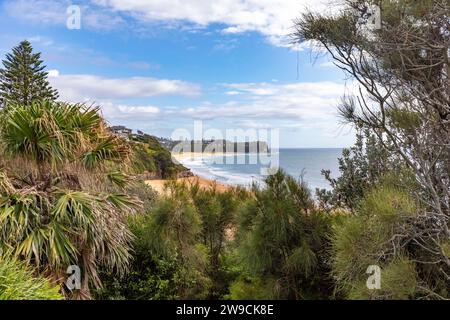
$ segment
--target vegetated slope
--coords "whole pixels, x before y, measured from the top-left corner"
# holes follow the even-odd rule
[[[150,178],[168,178],[189,175],[190,171],[182,165],[173,162],[170,151],[161,146],[161,145],[155,137],[145,134],[140,135],[132,135],[130,138],[130,143],[133,149],[133,171],[137,174],[145,174]]]

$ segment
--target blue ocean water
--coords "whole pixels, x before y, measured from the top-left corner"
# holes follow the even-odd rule
[[[249,186],[254,182],[262,184],[267,172],[267,168],[280,168],[297,179],[302,176],[312,190],[319,188],[329,189],[330,187],[328,183],[321,174],[322,169],[331,170],[333,177],[339,176],[338,163],[338,159],[341,155],[343,149],[280,149],[279,151],[268,156],[255,154],[239,155],[213,156],[205,156],[201,158],[188,158],[180,161],[187,167],[190,168],[193,173],[201,177],[232,185]]]

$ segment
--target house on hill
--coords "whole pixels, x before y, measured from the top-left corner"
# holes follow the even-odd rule
[[[132,133],[132,129],[127,128],[124,126],[114,126],[110,127],[110,129],[113,133],[123,138],[128,139]]]

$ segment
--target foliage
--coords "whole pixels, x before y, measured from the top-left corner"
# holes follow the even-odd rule
[[[330,218],[323,213],[315,209],[308,189],[304,182],[298,182],[281,171],[276,174],[267,178],[265,189],[254,188],[255,199],[248,202],[241,215],[240,236],[241,241],[240,252],[250,272],[264,279],[270,279],[273,283],[272,294],[274,298],[287,299],[304,299],[325,298],[329,296],[333,288],[332,280],[327,276],[329,271],[326,261],[326,252],[328,245],[328,235],[331,227]]]
[[[416,267],[414,263],[416,253],[410,250],[409,244],[410,238],[401,235],[413,232],[410,221],[415,219],[419,210],[416,201],[412,200],[408,194],[392,186],[383,186],[375,189],[366,196],[358,210],[358,215],[348,217],[335,226],[335,231],[332,238],[333,270],[339,288],[344,291],[347,297],[353,299],[403,299],[414,298],[418,292],[420,276],[416,274]],[[368,290],[366,286],[367,275],[365,270],[372,265],[376,265],[382,268],[382,290]]]
[[[102,275],[106,285],[104,289],[97,292],[98,297],[110,299],[196,299],[200,298],[217,299],[225,298],[229,293],[229,286],[243,271],[237,261],[232,247],[234,219],[237,208],[238,200],[248,197],[247,193],[241,189],[220,192],[214,187],[206,189],[200,187],[198,181],[191,184],[169,180],[166,185],[166,195],[148,203],[145,213],[130,219],[130,226],[135,238],[133,243],[134,251],[130,271],[121,279],[108,274]]]
[[[101,298],[152,299],[193,299],[206,298],[210,281],[205,274],[206,260],[206,249],[197,241],[201,230],[201,219],[196,209],[189,201],[190,196],[186,186],[179,185],[175,182],[170,182],[167,186],[169,194],[158,199],[154,204],[147,208],[144,214],[133,217],[129,223],[135,238],[133,243],[134,251],[134,257],[129,272],[122,278],[117,278],[105,275],[107,287],[98,293]]]
[[[139,240],[141,232],[148,231],[143,224],[132,230],[138,240],[133,243],[134,252],[130,267],[126,274],[119,276],[106,271],[101,274],[103,286],[94,293],[95,299],[110,300],[169,300],[180,299],[181,288],[192,286],[192,282],[188,281],[184,275],[184,271],[183,266],[180,266],[176,258],[164,257],[164,258],[154,255],[146,242],[142,240]]]
[[[346,8],[332,15],[307,12],[297,21],[294,38],[298,41],[310,40],[320,44],[331,56],[336,65],[354,80],[358,90],[352,95],[345,97],[339,109],[343,121],[373,134],[385,151],[401,160],[412,179],[406,187],[409,196],[420,201],[420,212],[400,229],[396,237],[405,241],[409,258],[413,257],[416,272],[419,276],[421,297],[442,299],[448,296],[450,285],[450,263],[445,248],[450,239],[450,180],[448,175],[450,171],[449,98],[449,64],[450,22],[448,18],[450,3],[446,0],[427,1],[361,0],[346,0]],[[378,5],[382,13],[381,28],[372,28],[367,25],[367,13],[370,5]],[[400,261],[402,252],[397,250],[396,255]],[[382,233],[372,238],[381,238],[387,233]],[[400,184],[405,183],[399,175]]]
[[[246,276],[242,276],[230,285],[230,294],[226,297],[231,300],[269,300],[273,298],[272,292],[275,285],[272,279],[265,279],[264,282],[261,278],[255,277]]]
[[[132,145],[133,150],[132,169],[134,173],[138,173],[151,172],[162,178],[173,178],[180,172],[187,171],[181,164],[176,164],[172,161],[172,157],[169,151],[162,147],[158,141],[154,137],[147,135],[143,135],[141,136],[133,136],[131,145]]]
[[[33,277],[33,270],[28,266],[21,262],[10,260],[6,260],[0,259],[0,300],[59,300],[63,298],[59,291],[59,286],[52,286],[47,279],[40,277]]]
[[[339,167],[340,175],[337,179],[332,178],[330,170],[323,170],[322,173],[329,182],[333,191],[317,190],[317,194],[322,208],[330,208],[339,206],[353,210],[357,206],[359,201],[363,198],[366,191],[374,187],[384,175],[393,170],[401,163],[392,160],[388,152],[368,130],[357,133],[357,139],[355,145],[349,149],[344,149],[342,156],[339,160]]]
[[[89,285],[101,286],[97,268],[103,266],[114,272],[123,272],[128,266],[131,236],[126,227],[124,220],[127,214],[133,212],[137,202],[123,193],[111,193],[106,191],[114,188],[108,178],[109,170],[116,169],[129,157],[129,151],[124,143],[108,133],[97,108],[88,108],[80,105],[46,102],[34,102],[27,106],[13,104],[5,110],[4,121],[1,126],[2,154],[7,156],[2,160],[3,168],[0,172],[0,230],[1,246],[6,254],[23,260],[35,266],[41,271],[49,271],[54,277],[60,279],[68,265],[79,265],[83,273],[83,286],[79,297],[89,297]]]
[[[33,49],[31,45],[28,41],[22,41],[18,46],[12,49],[12,53],[6,54],[6,58],[3,62],[3,67],[0,71],[0,105],[15,104],[27,105],[33,102],[44,100],[50,100],[54,101],[58,98],[58,94],[56,90],[51,88],[47,80],[48,73],[44,71],[43,61],[40,58],[40,53],[33,53]]]
[[[208,274],[212,281],[213,285],[210,294],[210,298],[219,298],[228,292],[228,287],[231,275],[229,270],[226,266],[229,243],[232,236],[235,217],[237,210],[239,198],[239,191],[231,190],[224,192],[219,192],[215,185],[206,190],[202,189],[197,181],[190,188],[190,192],[195,206],[200,215],[202,222],[201,243],[206,246],[209,258],[208,267]]]

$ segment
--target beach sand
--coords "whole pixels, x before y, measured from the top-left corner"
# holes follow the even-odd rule
[[[199,183],[201,188],[206,189],[211,187],[216,184],[216,189],[220,192],[225,192],[233,188],[232,186],[216,182],[216,181],[211,180],[202,178],[197,176],[192,176],[194,177],[176,179],[180,182],[185,182],[188,184],[192,184],[196,182],[198,180]],[[160,194],[164,194],[164,186],[167,181],[168,180],[148,180],[147,179],[146,184],[152,187],[156,192]]]

